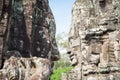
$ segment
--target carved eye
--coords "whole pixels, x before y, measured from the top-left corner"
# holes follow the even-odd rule
[[[100,7],[105,7],[106,3],[106,0],[99,0],[99,3]]]

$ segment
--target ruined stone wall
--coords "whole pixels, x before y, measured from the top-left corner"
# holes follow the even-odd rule
[[[55,38],[55,34],[56,28],[54,17],[50,8],[48,0],[0,0],[0,68],[1,66],[0,75],[0,80],[6,80],[4,79],[11,80],[39,80],[37,79],[44,80],[49,80],[50,74],[52,73],[52,69],[54,61],[58,60],[60,57]]]
[[[66,74],[63,75],[68,77],[67,78],[62,80],[120,80],[120,36],[120,0],[76,0],[76,1],[73,6],[72,13],[72,22],[70,31],[69,36],[69,44],[68,53],[70,56],[72,65],[74,66],[74,69]]]

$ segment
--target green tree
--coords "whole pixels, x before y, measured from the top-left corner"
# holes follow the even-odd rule
[[[68,42],[67,37],[68,39],[68,37],[67,33],[63,33],[65,32],[58,34],[57,33],[56,39],[59,50],[61,55],[61,59],[59,61],[55,62],[54,70],[55,69],[63,67],[69,67],[70,65],[70,61],[68,55],[66,54],[66,50]]]
[[[68,66],[70,67],[63,68],[59,68],[54,71],[52,77],[51,75],[50,80],[61,80],[62,74],[62,73],[66,73],[72,69],[74,67]]]
[[[66,53],[67,43],[68,45],[67,40],[68,42],[67,37],[68,39],[67,34],[68,33],[63,33],[65,32],[62,33],[57,35],[56,38],[56,39],[60,53],[61,53],[61,57],[59,61],[56,61],[54,67],[54,71],[52,75],[51,76],[50,80],[61,80],[61,77],[62,73],[66,73],[72,69],[72,68],[68,55]]]

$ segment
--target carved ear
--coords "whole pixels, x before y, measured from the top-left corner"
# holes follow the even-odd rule
[[[104,7],[106,6],[106,0],[99,0],[99,6],[103,8]]]

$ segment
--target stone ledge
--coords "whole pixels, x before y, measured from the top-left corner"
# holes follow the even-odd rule
[[[8,79],[9,80],[40,80],[38,79],[45,80],[49,80],[49,79],[51,72],[51,65],[49,60],[47,59],[39,58],[35,57],[31,58],[19,58],[11,57],[11,58],[5,61],[3,69],[0,70],[0,80]]]

